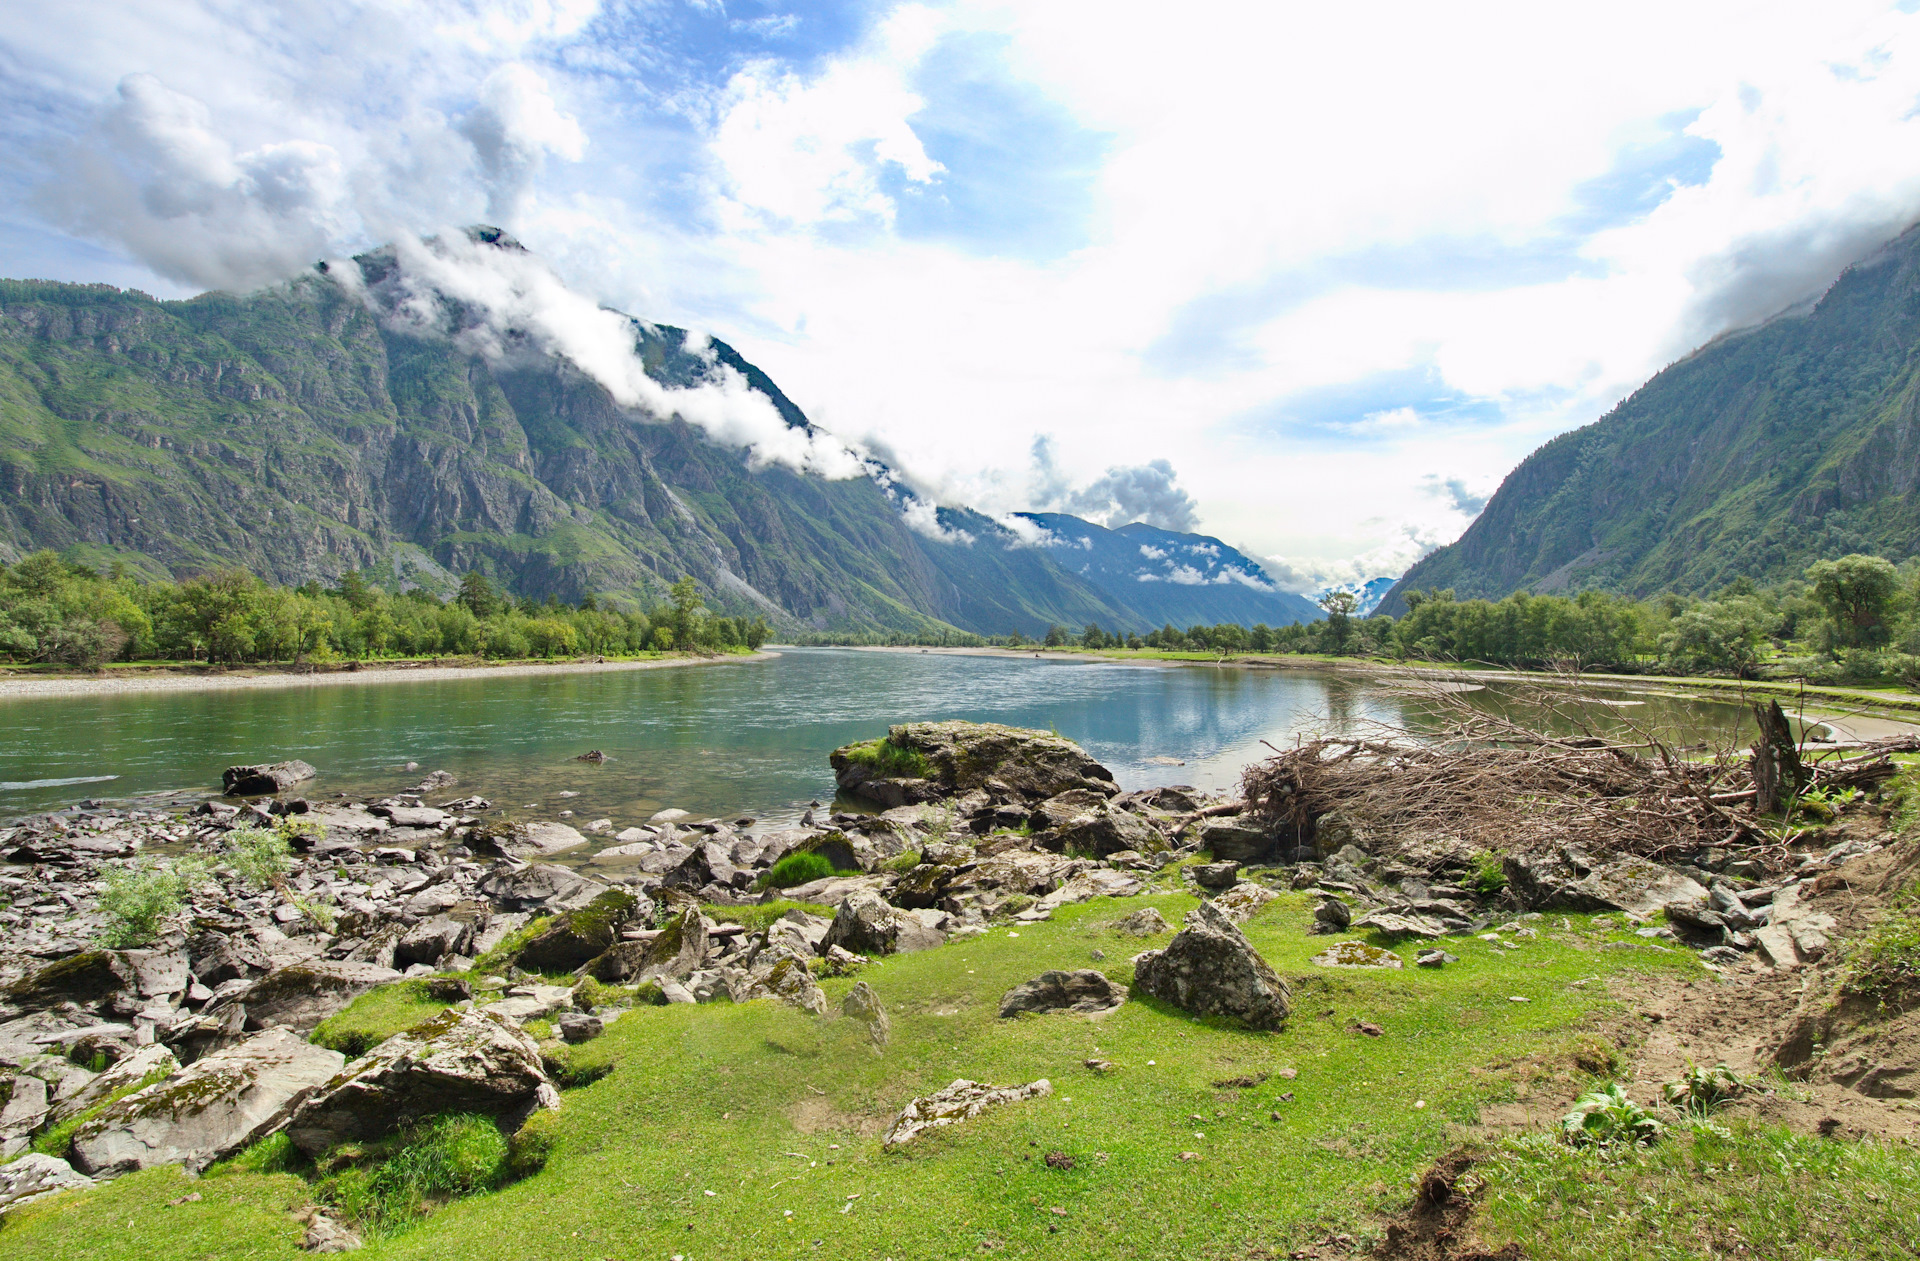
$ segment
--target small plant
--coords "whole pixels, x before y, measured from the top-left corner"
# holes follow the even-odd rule
[[[1652,1145],[1658,1139],[1664,1127],[1640,1106],[1629,1099],[1619,1083],[1612,1083],[1577,1099],[1573,1109],[1560,1122],[1563,1137],[1572,1146]]]
[[[289,891],[286,896],[289,903],[302,913],[307,919],[329,934],[336,929],[338,918],[338,909],[332,904],[317,898],[310,898]]]
[[[1486,896],[1491,896],[1504,890],[1508,882],[1505,874],[1502,855],[1492,851],[1484,851],[1474,857],[1471,870],[1462,882],[1465,887]]]
[[[786,855],[776,862],[760,882],[764,887],[787,888],[827,878],[837,874],[832,864],[824,855],[813,852],[800,852]]]
[[[106,921],[98,939],[100,944],[114,949],[133,948],[148,945],[159,935],[162,924],[181,909],[190,892],[208,879],[209,872],[205,861],[188,855],[172,862],[140,860],[128,867],[111,869],[104,873],[105,887],[99,895],[98,906]]]
[[[1745,1094],[1753,1088],[1753,1083],[1737,1074],[1722,1061],[1711,1068],[1703,1068],[1690,1062],[1681,1078],[1663,1083],[1661,1095],[1667,1104],[1678,1111],[1702,1119],[1726,1103]]]
[[[224,863],[249,886],[258,889],[267,887],[283,879],[292,868],[292,854],[287,838],[281,831],[245,825],[228,832],[222,856]]]
[[[507,1173],[516,1178],[525,1178],[539,1172],[548,1161],[556,1145],[560,1118],[558,1113],[544,1109],[534,1113],[508,1141]]]
[[[446,1200],[491,1189],[507,1177],[508,1141],[491,1118],[464,1113],[430,1119],[371,1149],[342,1148],[335,1159],[358,1162],[324,1179],[318,1196],[358,1222],[377,1231],[389,1234],[424,1216]]]

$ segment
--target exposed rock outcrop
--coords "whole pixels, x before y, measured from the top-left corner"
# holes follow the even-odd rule
[[[1042,1079],[1020,1086],[997,1087],[966,1079],[957,1079],[949,1085],[931,1095],[912,1100],[894,1119],[883,1136],[883,1146],[890,1148],[902,1146],[927,1130],[953,1125],[975,1118],[989,1108],[1046,1096],[1052,1093],[1051,1081]]]

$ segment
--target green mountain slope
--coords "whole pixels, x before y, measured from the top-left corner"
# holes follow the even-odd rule
[[[1863,550],[1899,559],[1920,551],[1920,426],[1920,229],[1913,229],[1842,275],[1818,303],[1716,341],[1660,373],[1603,419],[1546,443],[1512,472],[1460,540],[1414,565],[1382,603],[1380,611],[1399,614],[1406,590],[1452,587],[1461,598],[1596,588],[1636,594],[1709,591],[1742,574],[1767,581],[1796,574],[1816,558]]]
[[[288,585],[360,567],[436,588],[475,568],[523,595],[656,600],[681,573],[694,574],[714,605],[794,628],[921,631],[949,624],[984,633],[1039,633],[1050,623],[1117,622],[1119,612],[1095,589],[978,514],[963,514],[974,543],[940,542],[912,532],[886,490],[866,477],[835,482],[774,466],[758,470],[678,419],[659,423],[622,407],[570,363],[545,354],[482,358],[447,338],[402,333],[335,281],[316,274],[262,293],[168,302],[105,287],[0,280],[0,557],[46,546],[160,575],[236,563]],[[667,384],[690,385],[711,369],[678,329],[632,322],[647,371]],[[711,352],[768,397],[791,426],[807,418],[757,369],[717,341]],[[360,261],[374,280],[387,261],[377,254]]]

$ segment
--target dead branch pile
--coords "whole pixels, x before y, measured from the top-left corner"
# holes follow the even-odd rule
[[[1499,715],[1454,707],[1441,731],[1415,739],[1320,738],[1304,742],[1244,771],[1241,788],[1246,810],[1272,828],[1307,837],[1320,817],[1336,811],[1383,839],[1449,836],[1490,851],[1539,852],[1571,844],[1598,855],[1633,855],[1657,861],[1680,862],[1705,849],[1726,846],[1776,866],[1797,836],[1781,819],[1756,813],[1752,758],[1743,750],[1687,757],[1666,740],[1643,729],[1553,737]],[[1889,754],[1920,748],[1920,740],[1879,741],[1860,756],[1811,756],[1800,771],[1801,795],[1875,786],[1898,772]]]

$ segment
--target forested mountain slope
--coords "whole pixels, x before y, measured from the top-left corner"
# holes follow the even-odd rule
[[[265,292],[168,302],[109,287],[0,280],[0,559],[47,547],[102,563],[118,559],[157,577],[237,564],[285,585],[362,569],[445,590],[457,574],[478,569],[520,595],[576,600],[588,594],[651,604],[681,574],[692,574],[720,610],[765,615],[779,628],[927,631],[946,623],[981,633],[1041,633],[1049,623],[1127,625],[1129,609],[978,513],[949,513],[972,539],[937,540],[911,530],[884,486],[865,476],[836,481],[774,465],[758,469],[681,420],[640,415],[567,360],[547,353],[482,354],[456,337],[422,335],[381,317],[354,287],[317,273]],[[631,322],[647,374],[683,386],[727,364],[768,397],[791,427],[807,420],[771,381],[722,343],[690,344],[681,329]],[[374,283],[392,263],[378,252],[357,261]]]
[[[1595,588],[1638,594],[1709,591],[1740,575],[1771,581],[1798,573],[1815,558],[1859,551],[1901,559],[1920,550],[1920,427],[1920,229],[1913,229],[1843,274],[1815,305],[1777,316],[1759,327],[1724,336],[1660,373],[1601,420],[1548,442],[1513,471],[1460,540],[1414,565],[1382,603],[1381,612],[1402,614],[1406,591],[1451,587],[1459,597],[1497,598],[1519,589],[1548,592]]]

